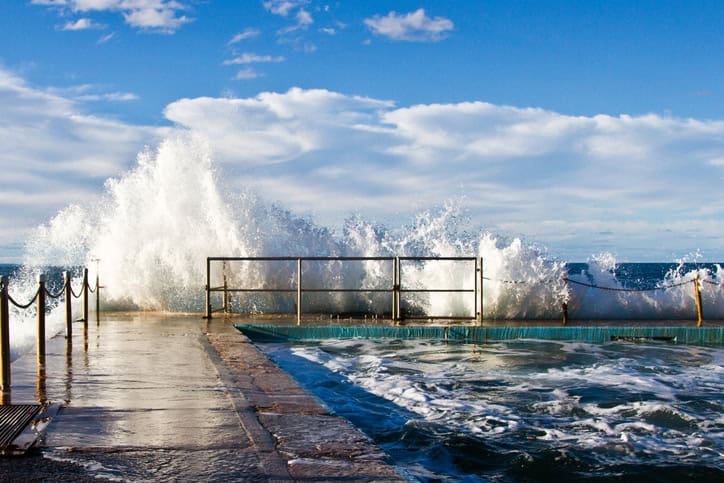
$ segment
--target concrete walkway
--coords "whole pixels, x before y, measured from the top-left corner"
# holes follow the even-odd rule
[[[140,313],[103,314],[99,325],[92,321],[84,338],[82,323],[75,323],[72,350],[67,353],[65,338],[58,337],[49,342],[45,377],[38,377],[34,353],[22,357],[12,364],[12,402],[16,404],[44,399],[65,405],[50,425],[44,439],[32,456],[0,461],[0,480],[47,480],[46,470],[57,481],[105,478],[126,480],[337,481],[405,481],[386,461],[386,455],[344,419],[330,415],[318,401],[304,391],[222,318],[207,323],[198,317]]]

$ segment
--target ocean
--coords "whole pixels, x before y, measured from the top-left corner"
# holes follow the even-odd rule
[[[371,435],[407,472],[424,481],[450,480],[601,479],[723,479],[722,348],[620,343],[597,345],[526,341],[482,345],[434,343],[427,341],[332,341],[265,347],[273,358],[293,372],[312,391]],[[560,320],[562,303],[567,303],[569,321],[689,323],[697,318],[695,279],[700,281],[704,321],[724,321],[723,263],[698,263],[699,255],[658,263],[619,263],[612,253],[593,254],[583,263],[572,263],[520,238],[501,236],[466,222],[464,209],[454,203],[420,212],[404,226],[391,228],[353,215],[333,230],[223,180],[207,152],[189,140],[166,140],[156,152],[142,152],[137,166],[117,179],[107,180],[105,193],[88,203],[68,206],[28,236],[20,265],[0,265],[0,272],[10,276],[9,291],[20,304],[31,300],[37,288],[37,273],[48,273],[50,291],[60,288],[62,267],[72,267],[75,288],[80,284],[78,267],[88,267],[91,280],[100,277],[102,310],[205,311],[206,256],[421,257],[482,257],[484,261],[483,311],[485,320],[516,321]],[[304,274],[305,285],[322,286],[331,280],[340,287],[391,286],[390,266],[365,262],[344,267],[320,262]],[[469,266],[430,262],[404,266],[402,279],[406,287],[473,289],[477,279]],[[452,317],[473,315],[476,302],[470,294],[406,293],[402,305],[408,313]],[[309,296],[304,305],[308,313],[390,313],[388,295],[345,294],[338,296]],[[251,288],[293,286],[294,276],[287,266],[270,264],[262,267],[226,267],[229,283]],[[23,311],[11,307],[11,358],[33,350],[35,335],[33,308]],[[295,297],[252,294],[232,300],[233,308],[253,313],[272,312],[294,313]],[[64,329],[64,315],[51,300],[46,324],[48,337]],[[217,267],[210,284],[220,286],[223,275]]]

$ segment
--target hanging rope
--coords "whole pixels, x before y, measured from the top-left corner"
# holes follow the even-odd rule
[[[73,290],[72,285],[70,285],[70,280],[69,283],[71,296],[75,298],[80,298],[82,294],[82,285],[79,289],[79,291],[77,295]]]
[[[95,288],[91,288],[91,286],[90,284],[86,282],[86,284],[88,288],[89,293],[93,294],[94,293],[97,291],[97,285]]]
[[[619,288],[613,287],[603,287],[574,280],[566,278],[564,278],[565,281],[574,284],[602,290],[610,291],[625,292],[649,292],[662,290],[666,290],[677,287],[683,286],[691,283],[691,281],[681,282],[679,283],[661,287],[638,289]]]
[[[13,297],[8,294],[8,300],[16,307],[22,309],[26,309],[33,305],[37,299],[40,291],[38,290],[37,289],[32,299],[26,304],[21,304],[14,300]]]

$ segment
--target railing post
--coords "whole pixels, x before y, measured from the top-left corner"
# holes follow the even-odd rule
[[[84,268],[82,288],[82,298],[83,316],[83,320],[86,328],[89,320],[88,313],[89,312],[88,305],[88,269]]]
[[[227,314],[229,310],[228,309],[228,292],[227,277],[225,273],[223,276],[223,309],[225,314]]]
[[[562,313],[562,325],[565,326],[567,325],[568,317],[568,310],[567,303],[563,302],[561,305]]]
[[[483,317],[484,303],[484,280],[483,261],[483,257],[479,257],[479,275],[478,273],[479,280],[479,290],[478,294],[479,300],[479,309],[478,320],[482,326],[483,325],[484,315]]]
[[[392,286],[391,297],[392,301],[391,312],[391,319],[394,324],[396,319],[397,307],[397,266],[398,260],[395,256],[392,261]]]
[[[5,393],[9,393],[11,385],[10,354],[9,314],[8,277],[4,276],[0,276],[0,371],[0,392]]]
[[[72,340],[72,304],[71,281],[71,275],[69,271],[63,271],[64,283],[64,297],[65,301],[66,321],[66,337],[68,340]]]
[[[698,274],[697,277],[694,279],[695,295],[697,310],[697,315],[698,319],[697,323],[697,327],[703,327],[703,311],[701,294],[700,290],[699,279]]]
[[[100,290],[99,275],[98,264],[96,267],[96,278],[95,282],[96,300],[96,313],[97,325],[99,325],[100,321]]]
[[[399,257],[395,257],[395,278],[396,280],[394,288],[394,298],[395,302],[394,307],[395,307],[395,311],[393,315],[393,321],[398,322],[402,321],[401,310],[401,263]]]
[[[206,266],[206,276],[207,280],[206,289],[206,313],[205,318],[209,321],[212,317],[211,301],[210,288],[210,259],[211,258],[207,257]]]
[[[39,368],[45,365],[46,349],[46,337],[45,333],[46,319],[46,290],[45,288],[46,278],[45,274],[39,274],[37,277],[38,284],[37,307],[37,363]]]
[[[297,262],[297,325],[301,325],[302,303],[302,259],[298,257]]]

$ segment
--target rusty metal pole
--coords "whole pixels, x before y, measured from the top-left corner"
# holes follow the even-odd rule
[[[566,327],[568,320],[568,309],[567,302],[566,304],[565,302],[561,304],[562,312],[562,325]]]
[[[46,324],[46,290],[45,288],[46,278],[45,274],[39,274],[37,277],[38,284],[37,307],[37,360],[38,368],[45,366],[46,350],[46,332],[45,328]]]
[[[699,278],[698,275],[694,281],[695,292],[695,296],[697,308],[697,315],[698,319],[697,323],[697,327],[703,327],[703,312],[702,301],[699,282]]]
[[[297,325],[301,325],[302,303],[302,259],[298,257],[297,262]]]
[[[8,277],[4,276],[0,276],[0,309],[0,392],[9,394],[11,383],[10,356],[9,312]]]
[[[72,307],[71,278],[71,274],[67,271],[63,271],[64,283],[64,293],[66,317],[66,337],[68,340],[72,340]]]

